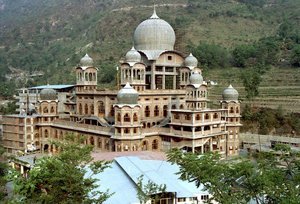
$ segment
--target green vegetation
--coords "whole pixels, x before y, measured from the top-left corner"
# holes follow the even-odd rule
[[[30,175],[27,179],[18,174],[12,175],[14,186],[14,191],[13,202],[18,203],[102,203],[111,195],[107,192],[94,191],[98,186],[96,183],[97,179],[93,178],[93,175],[102,172],[110,163],[103,161],[92,162],[91,152],[93,147],[86,145],[81,145],[81,140],[85,139],[83,138],[76,139],[73,135],[68,135],[64,141],[54,141],[53,143],[58,149],[62,150],[59,154],[42,158],[37,160],[35,166],[27,173]],[[92,171],[87,174],[87,167]]]
[[[3,115],[10,114],[14,114],[16,111],[17,106],[15,101],[11,102],[9,102],[5,105],[0,105],[0,114]]]
[[[245,132],[249,131],[254,132],[260,134],[265,134],[286,135],[300,135],[300,118],[298,113],[289,113],[285,114],[281,107],[278,107],[275,111],[274,109],[266,108],[255,109],[250,107],[251,106],[246,105],[242,113],[243,123],[242,131]]]
[[[195,182],[197,186],[203,185],[210,193],[216,202],[223,203],[247,203],[251,200],[257,203],[298,203],[300,198],[300,193],[299,189],[300,181],[300,170],[299,153],[292,152],[288,146],[282,145],[277,145],[272,152],[255,154],[250,157],[227,160],[221,159],[220,154],[210,153],[199,155],[191,153],[183,153],[179,150],[174,149],[168,153],[168,160],[179,165],[181,170],[178,173],[183,181],[184,180]],[[275,152],[278,156],[275,157]]]
[[[143,204],[150,200],[150,199],[156,203],[163,195],[166,191],[166,185],[159,185],[149,180],[148,181],[145,185],[145,183],[143,183],[143,175],[141,175],[138,179],[137,184],[137,188],[136,186],[137,192],[137,197],[139,200],[141,204]]]
[[[132,47],[132,34],[136,26],[151,15],[153,7],[151,2],[143,0],[138,2],[131,0],[120,0],[114,1],[106,0],[86,1],[54,0],[50,2],[45,0],[14,0],[16,1],[2,0],[0,5],[4,5],[0,13],[0,75],[0,95],[9,98],[17,87],[38,85],[47,83],[52,84],[75,83],[74,68],[87,51],[99,69],[98,76],[99,87],[115,86],[115,69],[119,59]],[[158,15],[170,23],[175,30],[177,38],[175,48],[186,53],[192,51],[199,61],[202,68],[214,69],[214,75],[210,79],[218,82],[227,81],[222,84],[224,88],[230,83],[237,87],[241,98],[256,99],[263,97],[269,92],[277,96],[283,93],[289,96],[298,96],[299,89],[287,88],[284,92],[266,89],[263,84],[275,84],[272,71],[276,70],[277,74],[283,72],[281,81],[287,76],[294,78],[296,85],[298,73],[292,69],[300,66],[299,54],[300,30],[298,16],[300,9],[300,2],[293,0],[224,0],[165,0],[164,5],[158,4],[156,8]],[[257,73],[258,67],[271,65],[271,71],[267,71],[263,74]],[[217,74],[226,72],[224,80],[224,76]],[[25,77],[15,77],[16,73]],[[243,68],[238,70],[231,67]],[[232,70],[236,72],[228,75]],[[221,84],[216,90],[221,89]],[[15,10],[20,11],[16,15]],[[204,70],[204,74],[210,70]],[[251,76],[249,80],[246,76]]]

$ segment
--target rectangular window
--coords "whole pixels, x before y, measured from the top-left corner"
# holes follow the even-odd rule
[[[168,56],[168,60],[172,60],[172,56]]]

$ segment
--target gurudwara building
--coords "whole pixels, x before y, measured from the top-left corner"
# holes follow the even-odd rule
[[[133,41],[134,47],[126,53],[124,60],[119,63],[119,90],[102,90],[97,87],[97,69],[94,65],[93,59],[86,55],[81,59],[79,64],[76,68],[76,85],[52,85],[30,88],[25,91],[21,90],[19,96],[20,114],[3,116],[3,134],[4,145],[8,152],[25,151],[36,148],[42,151],[58,151],[49,141],[53,139],[63,139],[66,134],[72,133],[78,136],[83,135],[87,137],[84,143],[93,145],[95,151],[165,151],[175,147],[187,151],[203,153],[209,151],[217,151],[224,155],[237,155],[239,148],[240,106],[238,99],[238,93],[231,85],[223,91],[219,109],[212,109],[208,107],[208,85],[203,79],[201,70],[198,66],[198,60],[191,54],[187,55],[179,51],[174,50],[175,38],[175,33],[170,24],[158,17],[154,11],[153,15],[138,25],[134,32]],[[29,97],[34,97],[28,105]]]

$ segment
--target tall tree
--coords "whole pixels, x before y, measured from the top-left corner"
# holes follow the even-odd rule
[[[258,203],[298,203],[300,198],[300,193],[299,189],[300,181],[300,170],[299,153],[292,152],[290,148],[281,144],[275,148],[276,153],[281,155],[277,157],[272,153],[259,153],[251,158],[240,158],[229,160],[221,159],[220,155],[215,153],[211,153],[200,155],[189,153],[183,153],[176,149],[169,152],[168,157],[169,161],[176,163],[180,166],[180,170],[179,174],[181,179],[191,181],[195,181],[199,187],[201,183],[212,195],[214,200],[220,203],[247,203],[252,200]]]
[[[18,203],[101,203],[107,199],[110,195],[108,192],[102,192],[94,190],[99,186],[96,183],[97,179],[94,178],[93,175],[101,172],[108,167],[109,163],[104,161],[92,162],[91,152],[93,147],[81,144],[79,140],[74,142],[75,138],[73,135],[68,135],[64,141],[56,141],[52,143],[57,147],[62,150],[59,154],[52,156],[48,156],[38,160],[34,166],[29,172],[29,177],[25,178],[18,174],[18,176],[13,178],[15,195],[14,196],[14,201]],[[87,175],[88,168],[92,169],[92,175]]]

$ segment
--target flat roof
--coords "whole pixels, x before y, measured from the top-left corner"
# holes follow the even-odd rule
[[[53,89],[63,89],[68,88],[75,87],[75,85],[40,85],[42,86],[37,86],[28,88],[29,90],[36,89],[45,89],[47,88],[50,89],[48,88]]]

